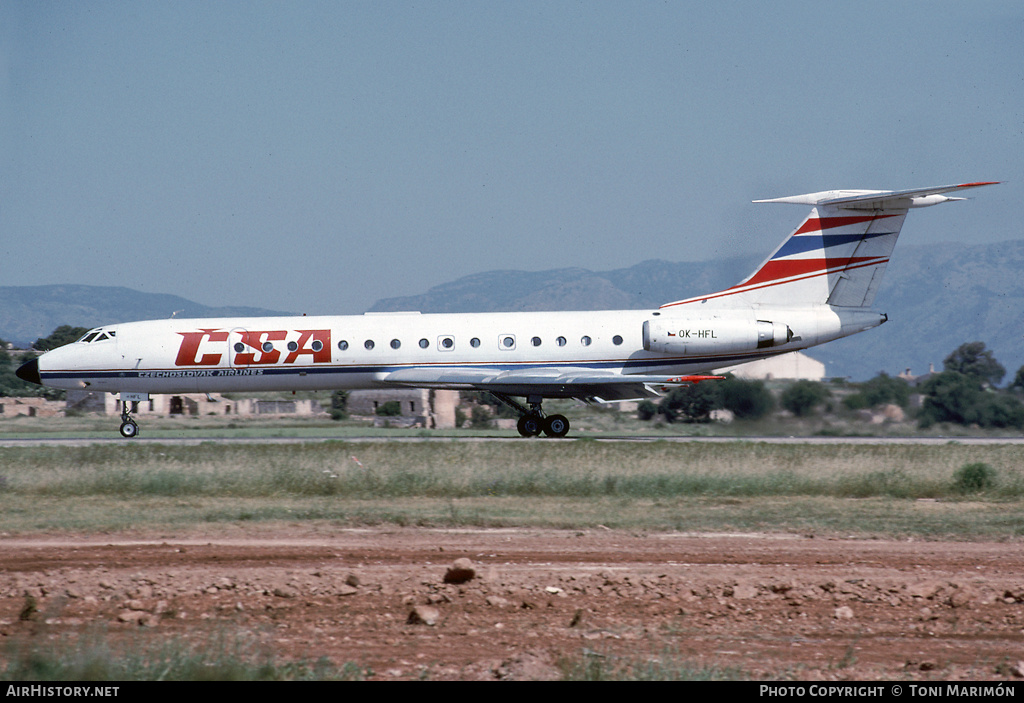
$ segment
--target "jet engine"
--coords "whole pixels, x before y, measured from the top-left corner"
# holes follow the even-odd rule
[[[643,345],[645,350],[653,352],[690,355],[740,352],[782,346],[793,339],[793,333],[787,324],[763,320],[748,320],[709,317],[705,318],[670,318],[645,321],[643,327]]]

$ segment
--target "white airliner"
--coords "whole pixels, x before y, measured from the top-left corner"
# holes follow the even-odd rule
[[[105,325],[89,331],[77,342],[52,350],[18,368],[17,375],[24,380],[59,389],[85,389],[119,394],[123,409],[120,431],[124,437],[137,437],[138,427],[130,414],[138,402],[163,393],[405,388],[484,390],[520,412],[518,431],[524,436],[565,436],[570,426],[564,415],[545,415],[541,405],[544,398],[574,398],[590,402],[656,397],[672,386],[704,381],[713,370],[818,345],[881,325],[888,317],[870,309],[908,209],[964,199],[942,195],[995,183],[976,182],[902,191],[839,190],[757,201],[809,205],[812,211],[752,275],[724,291],[668,303],[655,310],[445,314],[391,313],[339,316],[199,319],[169,319]]]

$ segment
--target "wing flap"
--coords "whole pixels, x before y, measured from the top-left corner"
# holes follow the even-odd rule
[[[599,399],[604,402],[659,397],[661,388],[722,377],[714,376],[678,376],[628,375],[611,372],[597,372],[590,369],[559,368],[555,367],[504,370],[467,367],[415,367],[396,371],[381,379],[385,384],[425,388],[461,390],[491,391],[520,396],[536,395],[548,398],[575,398],[583,400]]]

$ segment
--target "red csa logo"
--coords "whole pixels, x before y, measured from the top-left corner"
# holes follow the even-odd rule
[[[195,332],[178,332],[183,337],[175,361],[175,366],[215,366],[220,364],[227,343],[232,334],[237,339],[229,353],[234,353],[232,366],[266,365],[278,363],[284,354],[283,364],[291,364],[301,359],[315,363],[331,362],[330,330],[280,330],[264,331],[238,330],[231,333],[222,329],[202,329]]]
[[[208,339],[212,342],[228,342],[228,332],[214,329],[203,329],[198,332],[179,332],[183,337],[175,362],[175,366],[207,366],[218,365],[223,355],[219,353],[209,353],[199,356],[199,348],[204,339]]]

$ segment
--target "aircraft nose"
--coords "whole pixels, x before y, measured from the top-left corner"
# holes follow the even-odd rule
[[[29,361],[21,365],[15,372],[18,377],[23,380],[38,385],[42,385],[39,370],[39,365],[38,358]]]

